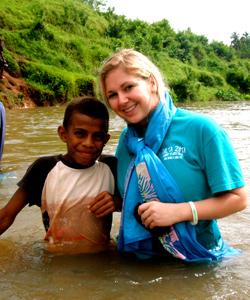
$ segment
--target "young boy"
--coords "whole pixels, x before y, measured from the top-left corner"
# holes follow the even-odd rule
[[[62,125],[58,127],[58,135],[67,146],[67,154],[39,158],[30,166],[22,179],[18,184],[19,187],[5,207],[0,210],[0,234],[7,230],[14,221],[16,216],[27,204],[40,206],[46,233],[45,238],[49,250],[54,252],[87,253],[104,251],[110,246],[110,231],[114,207],[113,196],[115,188],[114,176],[110,169],[115,170],[116,159],[111,156],[101,156],[103,148],[110,138],[108,133],[109,119],[109,114],[105,105],[96,99],[90,97],[72,101],[66,108]]]

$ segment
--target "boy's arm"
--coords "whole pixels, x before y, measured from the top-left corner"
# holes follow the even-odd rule
[[[17,183],[19,187],[7,204],[0,210],[0,235],[4,232],[11,226],[15,219],[18,213],[28,204],[31,206],[34,205],[41,206],[41,195],[43,187],[46,177],[49,172],[55,165],[59,160],[61,156],[50,156],[46,157],[42,157],[33,162],[29,167],[26,172],[22,179]]]
[[[0,234],[4,233],[12,224],[14,221],[17,215],[27,204],[27,193],[24,189],[20,188],[19,187],[7,204],[1,209],[0,210]]]

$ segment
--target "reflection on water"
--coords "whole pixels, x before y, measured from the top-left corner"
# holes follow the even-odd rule
[[[250,292],[249,282],[250,278],[248,267],[250,265],[249,208],[243,212],[219,221],[224,238],[231,244],[242,250],[241,256],[210,266],[198,265],[193,266],[174,261],[139,261],[127,258],[121,257],[116,253],[105,253],[97,255],[83,255],[73,256],[53,255],[46,252],[43,245],[44,232],[39,207],[27,207],[19,214],[11,228],[0,237],[0,299],[127,299],[235,299],[248,299]],[[4,176],[0,182],[0,207],[4,205],[15,191],[17,182],[23,175],[27,167],[38,156],[55,154],[64,152],[65,146],[57,136],[57,128],[62,119],[64,108],[60,107],[41,108],[7,111],[7,129],[3,160],[1,168]],[[239,156],[248,186],[250,186],[249,164],[250,160],[250,130],[249,119],[250,103],[216,103],[206,107],[196,104],[189,108],[208,114],[226,129]],[[106,153],[114,153],[117,139],[124,124],[119,118],[113,116],[110,129],[112,137],[105,149]],[[112,233],[116,236],[119,220],[119,214],[116,213]]]

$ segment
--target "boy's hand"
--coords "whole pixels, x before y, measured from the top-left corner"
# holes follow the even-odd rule
[[[97,195],[94,200],[90,203],[88,207],[91,212],[97,217],[102,217],[107,215],[115,211],[115,205],[113,200],[113,196],[109,193],[105,191]]]
[[[7,212],[6,208],[2,208],[1,210],[0,208],[0,235],[8,229],[14,221],[14,217],[13,217],[7,213]]]

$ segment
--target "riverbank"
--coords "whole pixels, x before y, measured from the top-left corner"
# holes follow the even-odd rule
[[[30,89],[28,85],[22,78],[18,78],[11,76],[8,72],[4,71],[3,76],[3,77],[0,81],[0,100],[4,105],[5,107],[9,109],[16,108],[25,108],[36,107],[35,101],[31,98],[30,93]]]
[[[234,43],[237,47],[227,46],[220,42],[214,41],[210,43],[205,36],[196,35],[189,30],[180,32],[175,32],[166,19],[151,24],[140,20],[131,20],[117,14],[111,9],[102,7],[102,1],[67,0],[59,2],[55,0],[20,1],[0,0],[0,36],[4,42],[3,55],[8,65],[8,71],[13,77],[20,76],[29,85],[28,89],[22,82],[21,87],[14,85],[0,90],[0,101],[4,101],[7,107],[24,107],[30,104],[29,98],[38,106],[51,106],[70,101],[74,97],[96,93],[96,75],[104,60],[111,55],[115,49],[125,48],[134,48],[146,55],[158,66],[167,83],[171,88],[171,94],[174,101],[180,103],[200,101],[207,102],[218,100],[225,101],[235,101],[250,100],[249,61],[250,55],[248,50],[249,38],[247,33],[241,37],[234,35]]]
[[[3,73],[3,77],[0,81],[0,100],[7,109],[22,108],[32,108],[40,106],[49,106],[53,106],[54,101],[43,101],[41,105],[41,101],[37,101],[39,100],[34,98],[38,95],[30,85],[21,77],[13,76],[5,70]],[[93,94],[93,90],[92,85],[89,90],[85,90],[87,94]],[[56,105],[65,102],[61,100],[55,101]],[[197,101],[188,101],[185,103],[193,103],[197,103]],[[207,101],[201,101],[207,103],[213,100],[209,100]],[[243,100],[247,101],[248,99]],[[36,103],[40,103],[40,105],[38,104]],[[231,100],[226,100],[229,101]],[[240,101],[242,100],[237,100]]]

